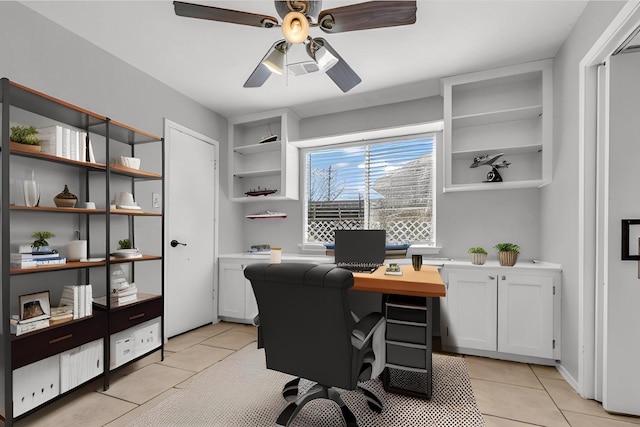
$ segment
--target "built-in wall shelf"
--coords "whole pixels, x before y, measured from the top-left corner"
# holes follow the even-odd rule
[[[231,148],[229,151],[230,197],[233,202],[249,202],[266,200],[298,200],[299,184],[299,158],[298,149],[289,142],[297,139],[299,118],[287,108],[268,112],[237,117],[229,120],[229,139]],[[244,193],[260,188],[278,190],[274,195],[255,197],[247,197]],[[277,137],[275,141],[259,142],[269,136]]]
[[[544,60],[524,64],[445,78],[441,80],[444,103],[444,192],[528,188],[541,187],[551,182],[552,176],[552,60]],[[503,182],[487,182],[492,169],[490,165],[471,166],[477,158],[499,156],[493,164],[509,163],[508,167],[495,168],[502,177]]]

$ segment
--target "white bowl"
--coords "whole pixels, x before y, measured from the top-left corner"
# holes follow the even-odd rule
[[[140,158],[132,157],[121,156],[120,158],[121,160],[121,164],[126,167],[133,169],[139,169],[140,167],[141,160]]]

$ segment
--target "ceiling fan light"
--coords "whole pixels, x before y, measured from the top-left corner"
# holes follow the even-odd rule
[[[266,67],[273,73],[277,74],[282,75],[285,61],[285,53],[275,48],[261,63]]]
[[[321,47],[315,51],[315,57],[313,58],[318,65],[319,69],[325,72],[330,69],[337,64],[339,60],[327,49],[325,47]]]
[[[290,12],[283,18],[282,31],[285,38],[289,43],[302,43],[307,39],[309,28],[309,23],[305,15],[299,12]]]

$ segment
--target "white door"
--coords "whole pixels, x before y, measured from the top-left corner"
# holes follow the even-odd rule
[[[640,365],[637,358],[640,353],[640,342],[637,331],[640,323],[640,284],[637,261],[621,261],[622,219],[639,219],[638,198],[638,183],[640,179],[640,145],[638,141],[640,126],[638,101],[640,97],[640,83],[638,78],[640,67],[640,53],[625,53],[610,57],[610,64],[608,175],[608,198],[606,202],[608,225],[608,257],[603,302],[603,407],[609,411],[640,415]],[[638,255],[638,226],[630,226],[629,255]]]
[[[554,355],[554,282],[552,276],[534,276],[510,274],[501,274],[498,283],[498,351],[507,353],[553,359]]]
[[[215,267],[217,255],[216,212],[218,186],[216,166],[217,143],[209,138],[167,120],[165,124],[165,135],[167,151],[165,252],[166,256],[165,289],[165,337],[171,337],[209,323],[217,321],[217,313],[214,290]]]
[[[448,328],[445,332],[448,345],[455,348],[464,348],[497,351],[497,280],[495,272],[477,271],[479,272],[461,271],[448,273],[448,283],[446,301],[446,312]]]

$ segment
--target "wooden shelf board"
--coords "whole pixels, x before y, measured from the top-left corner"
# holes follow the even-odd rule
[[[162,175],[157,173],[140,170],[130,168],[120,165],[114,164],[110,164],[110,168],[111,172],[118,174],[136,178],[155,179],[161,179]]]
[[[112,304],[111,307],[112,310],[131,306],[136,304],[145,302],[150,300],[162,298],[162,295],[143,293],[137,293],[137,299],[120,305],[116,303]],[[106,296],[94,298],[94,305],[101,309],[106,309]]]
[[[105,214],[105,209],[97,209],[75,208],[70,208],[47,206],[42,206],[32,207],[12,205],[9,209],[19,211],[42,212],[71,213],[74,214]]]
[[[69,261],[65,264],[60,264],[48,265],[26,268],[10,268],[10,274],[13,275],[30,274],[35,273],[83,268],[105,266],[107,261],[84,262],[74,261]],[[155,260],[159,260],[163,257],[154,255],[143,255],[142,257],[136,258],[118,258],[111,256],[110,261],[111,264],[118,263],[133,262]]]
[[[95,170],[102,171],[106,170],[106,165],[98,163],[87,162],[74,160],[40,152],[30,152],[12,149],[11,150],[11,154],[16,155],[44,160],[51,161],[62,164],[84,168],[91,170]]]
[[[152,212],[140,210],[124,209],[113,209],[115,210],[110,210],[110,214],[113,215],[118,215],[141,216],[154,216],[161,217],[163,213],[156,212]]]

